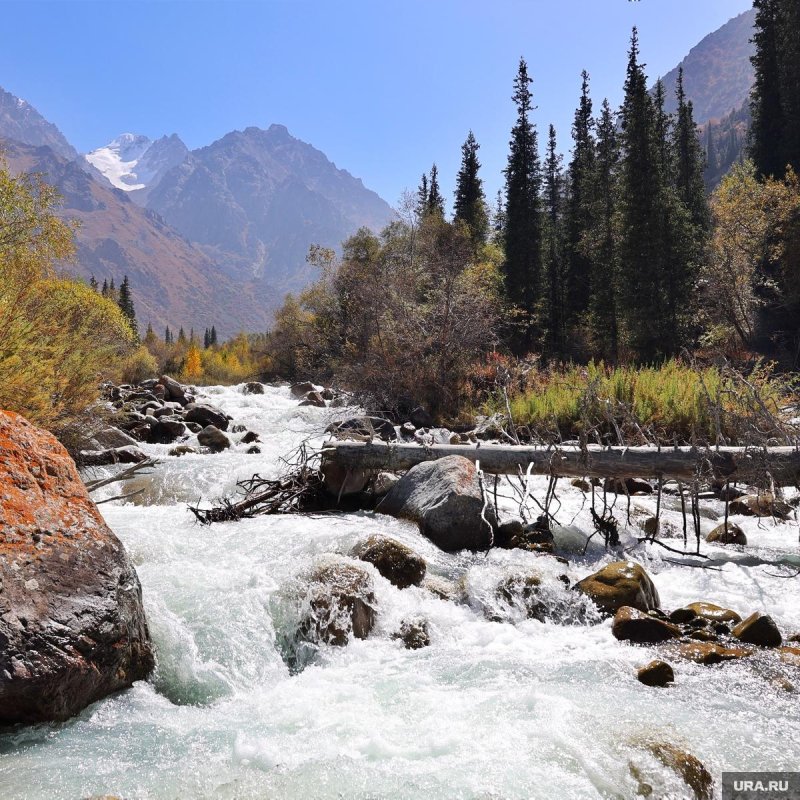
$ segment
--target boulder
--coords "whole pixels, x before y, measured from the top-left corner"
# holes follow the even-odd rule
[[[711,603],[701,601],[688,604],[685,608],[695,615],[714,623],[736,623],[741,622],[741,616],[736,612],[730,609],[721,607]]]
[[[93,435],[91,441],[92,449],[101,450],[112,448],[124,447],[130,445],[136,445],[137,441],[127,433],[114,427],[109,426],[100,430]]]
[[[434,419],[430,413],[424,408],[419,406],[410,411],[408,419],[416,428],[431,428],[435,423]]]
[[[398,438],[394,425],[388,420],[373,416],[361,416],[333,423],[326,428],[326,433],[330,433],[335,439],[345,439],[354,438],[358,440],[363,440],[368,438],[379,439],[386,441],[393,441]]]
[[[646,481],[637,478],[615,479],[609,478],[605,480],[603,487],[605,492],[619,494],[636,495],[634,494],[645,495],[653,494],[653,487]]]
[[[490,547],[496,522],[490,506],[484,511],[484,501],[474,463],[461,456],[454,455],[433,461],[423,462],[412,467],[385,496],[375,508],[378,512],[416,522],[422,534],[443,550],[450,552],[462,550],[485,550]]]
[[[660,601],[656,588],[647,572],[637,563],[630,561],[621,561],[612,563],[575,584],[575,589],[589,596],[603,613],[614,614],[620,607],[627,606],[643,611],[659,607]]]
[[[214,425],[208,425],[197,434],[198,441],[201,445],[206,447],[215,452],[221,452],[231,446],[231,442],[225,434]]]
[[[679,644],[675,652],[680,657],[702,665],[713,665],[750,656],[753,651],[740,647],[726,647],[717,643],[693,641]]]
[[[181,422],[174,420],[164,419],[160,419],[150,424],[150,431],[148,439],[149,443],[155,443],[168,444],[185,435],[187,430],[185,425]]]
[[[623,606],[616,611],[612,626],[612,632],[616,639],[637,643],[652,644],[666,641],[681,637],[681,631],[678,626],[628,606]]]
[[[372,471],[357,469],[348,469],[331,460],[323,460],[321,471],[323,478],[323,486],[330,495],[337,498],[360,493],[364,490],[372,477]]]
[[[254,394],[263,395],[264,393],[264,387],[261,383],[257,382],[249,382],[244,385],[242,390],[243,394],[250,395],[256,395]]]
[[[733,501],[729,504],[729,513],[747,516],[768,517],[774,517],[781,520],[789,519],[793,510],[791,506],[783,500],[770,493],[764,493],[756,495],[747,495]]]
[[[416,650],[430,645],[430,636],[426,619],[418,618],[416,619],[407,619],[402,621],[399,631],[392,635],[392,639],[398,639],[402,641],[406,649]]]
[[[240,443],[245,444],[251,444],[259,441],[259,435],[253,431],[247,431],[244,435],[240,440]]]
[[[207,404],[199,404],[193,403],[186,407],[185,421],[197,423],[205,427],[212,425],[222,431],[227,430],[229,422],[227,415],[219,409]]]
[[[246,454],[260,454],[261,452],[260,448],[256,445],[252,445],[246,450]]]
[[[426,564],[424,559],[407,546],[391,538],[380,536],[371,536],[365,541],[356,546],[351,553],[352,557],[373,564],[379,573],[397,587],[401,589],[414,585],[419,586],[425,576]]]
[[[675,681],[674,671],[671,665],[664,661],[660,660],[654,660],[637,670],[637,679],[642,683],[648,686],[655,687],[664,687]]]
[[[168,455],[178,457],[189,454],[196,454],[198,450],[188,445],[180,445],[168,451]]]
[[[514,574],[501,581],[496,590],[496,597],[509,605],[522,611],[529,618],[544,621],[546,616],[547,606],[540,593],[541,577],[535,574]]]
[[[571,486],[578,489],[584,493],[591,493],[591,485],[586,479],[580,478],[573,478],[570,483]]]
[[[706,541],[710,543],[727,544],[731,544],[743,546],[747,544],[747,539],[743,530],[736,524],[730,522],[726,523],[723,523],[712,530],[706,537]]]
[[[375,477],[373,483],[373,493],[376,498],[385,496],[394,485],[400,480],[399,476],[394,473],[388,472],[380,472]]]
[[[442,600],[456,602],[460,602],[464,596],[464,586],[454,582],[440,576],[431,575],[427,575],[420,586]]]
[[[178,402],[182,405],[187,405],[186,391],[185,387],[167,375],[162,375],[157,382],[164,387],[164,396],[166,400]]]
[[[66,451],[52,435],[34,427],[20,415],[0,411],[0,626],[0,724],[27,723],[67,719],[94,701],[146,677],[153,668],[154,660],[136,572],[121,543],[103,521]]]
[[[713,779],[707,768],[693,755],[668,742],[649,743],[648,749],[663,765],[677,773],[691,790],[695,800],[710,800],[713,796]]]
[[[307,611],[299,627],[302,637],[309,641],[341,646],[346,645],[351,635],[364,640],[373,628],[375,621],[375,599],[372,579],[368,571],[357,565],[341,560],[321,565],[311,573],[307,595]]]
[[[326,402],[320,393],[316,391],[310,391],[305,396],[303,400],[298,404],[301,406],[309,406],[322,408],[326,407]]]
[[[119,463],[131,464],[134,463],[139,463],[147,459],[146,454],[133,445],[130,445],[111,449],[94,451],[81,451],[79,459],[82,467],[104,466]]]
[[[303,398],[308,392],[315,391],[316,387],[313,383],[306,381],[297,383],[290,386],[290,392],[292,396],[297,399]]]
[[[773,648],[782,646],[782,636],[774,620],[768,615],[759,612],[755,612],[732,628],[732,635],[744,643]]]

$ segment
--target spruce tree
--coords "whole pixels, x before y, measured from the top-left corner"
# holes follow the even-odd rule
[[[429,181],[429,188],[427,204],[427,214],[437,214],[444,217],[444,199],[440,190],[438,178],[438,166],[434,163],[431,169]]]
[[[567,288],[567,303],[571,319],[575,324],[583,321],[589,305],[590,285],[592,267],[591,261],[582,244],[582,240],[592,226],[593,198],[595,190],[595,145],[593,134],[592,102],[589,93],[589,75],[585,70],[582,74],[581,96],[572,127],[573,153],[568,172],[569,194],[567,221],[567,255],[568,265]]]
[[[215,347],[218,343],[217,332],[213,324],[210,333],[210,344]]]
[[[504,275],[508,300],[518,311],[517,329],[511,340],[512,350],[517,354],[523,354],[531,350],[536,340],[536,323],[535,314],[540,294],[541,266],[541,209],[539,193],[541,184],[541,169],[539,160],[536,129],[530,118],[533,107],[527,65],[524,59],[520,59],[518,71],[514,81],[514,93],[512,97],[517,109],[517,119],[512,129],[507,166],[505,170],[506,186],[505,215],[505,248]]]
[[[178,338],[177,343],[183,346],[187,345],[187,340],[185,332],[182,325],[179,330]]]
[[[98,291],[98,283],[94,275],[92,273],[89,283],[90,288],[94,290],[94,291]]]
[[[166,326],[164,336],[164,340],[165,344],[169,345],[173,343],[173,336],[169,326]]]
[[[590,338],[593,351],[596,356],[615,363],[618,356],[617,288],[618,282],[616,226],[617,171],[619,160],[619,147],[616,122],[608,100],[604,100],[596,127],[597,133],[592,219],[592,224],[585,241],[591,262],[589,322]]]
[[[208,349],[210,345],[210,332],[208,328],[206,328],[204,332],[203,345],[204,349]]]
[[[778,56],[778,75],[780,83],[780,95],[783,129],[782,133],[784,166],[790,165],[795,173],[800,173],[800,3],[796,0],[780,0],[779,8],[777,44]]]
[[[492,216],[492,241],[496,244],[503,245],[505,240],[505,208],[502,188],[498,189],[496,198],[495,207]]]
[[[760,175],[782,177],[787,162],[783,137],[785,123],[781,100],[781,85],[779,63],[779,17],[781,0],[753,0],[756,11],[754,42],[755,52],[751,58],[755,75],[751,98],[752,122],[750,132],[750,154]]]
[[[416,208],[417,216],[421,218],[427,215],[428,209],[429,192],[428,185],[428,177],[426,173],[423,172],[417,192],[417,203]]]
[[[471,129],[462,147],[462,156],[461,165],[457,176],[454,207],[454,220],[462,222],[467,225],[474,247],[485,243],[488,235],[488,217],[482,179],[479,176],[480,163],[477,156],[479,146]]]
[[[557,140],[555,128],[551,123],[549,130],[547,152],[544,165],[543,187],[544,215],[543,235],[544,241],[544,293],[546,297],[542,317],[545,322],[545,350],[550,357],[563,358],[566,351],[566,321],[567,313],[564,278],[563,184],[562,157],[557,151]]]
[[[107,279],[104,279],[104,280],[101,291],[101,295],[106,298],[109,297],[109,287]]]
[[[137,331],[137,326],[135,308],[133,303],[129,280],[127,275],[125,275],[119,291],[118,304],[123,313],[128,320],[134,332]]]
[[[107,297],[115,302],[118,302],[118,294],[117,290],[115,286],[114,278],[112,277],[109,286],[108,284]]]

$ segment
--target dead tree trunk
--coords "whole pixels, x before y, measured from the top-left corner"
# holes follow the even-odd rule
[[[770,482],[777,486],[796,486],[800,477],[800,450],[796,447],[748,448],[721,447],[717,449],[633,447],[564,447],[552,448],[497,445],[435,445],[427,447],[415,444],[390,444],[379,442],[334,441],[327,444],[323,451],[323,459],[331,461],[346,469],[405,471],[419,463],[458,454],[474,462],[479,461],[482,471],[493,474],[515,474],[530,467],[533,474],[563,477],[630,478],[645,478],[691,482],[695,480],[712,480],[760,484]]]

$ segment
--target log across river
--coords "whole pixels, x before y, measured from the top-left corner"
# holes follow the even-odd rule
[[[479,463],[481,470],[493,474],[515,474],[529,470],[534,474],[563,477],[630,478],[645,478],[680,481],[690,483],[695,480],[716,480],[760,484],[771,482],[778,486],[796,486],[800,477],[800,449],[786,446],[766,448],[726,447],[707,449],[691,447],[667,448],[643,447],[611,447],[589,446],[585,449],[569,446],[555,448],[497,445],[424,445],[405,443],[337,441],[326,444],[322,457],[346,469],[405,471],[419,463],[454,455],[462,456]]]

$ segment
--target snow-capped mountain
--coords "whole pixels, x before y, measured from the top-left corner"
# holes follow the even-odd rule
[[[143,196],[133,198],[143,204],[146,191],[156,185],[167,171],[182,162],[188,153],[186,146],[176,134],[162,137],[154,141],[143,135],[124,133],[106,145],[86,154],[85,159],[102,173],[114,187],[127,192],[134,192]]]

